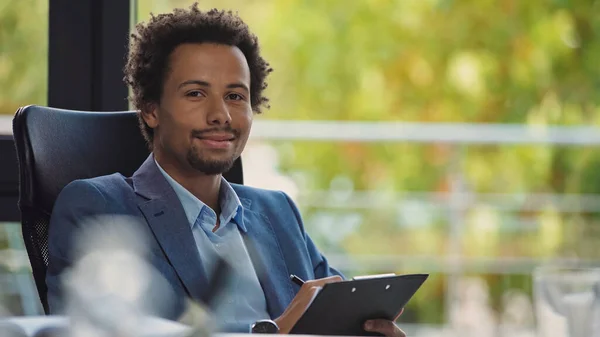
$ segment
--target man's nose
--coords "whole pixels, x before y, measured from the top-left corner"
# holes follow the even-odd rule
[[[224,100],[220,99],[214,99],[209,109],[207,117],[207,123],[210,125],[223,125],[231,123],[231,116],[228,108]]]

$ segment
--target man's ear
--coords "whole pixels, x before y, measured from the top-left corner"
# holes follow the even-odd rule
[[[154,129],[159,125],[158,114],[158,104],[152,103],[148,103],[141,112],[143,118],[145,122],[150,128]]]

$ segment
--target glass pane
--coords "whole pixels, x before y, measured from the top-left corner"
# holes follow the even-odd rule
[[[45,105],[47,101],[48,45],[48,0],[24,0],[20,1],[0,0],[0,42],[0,107],[0,134],[8,135],[12,133],[12,117],[18,107],[32,104]],[[32,276],[27,254],[25,250],[21,234],[20,223],[4,223],[0,222],[0,317],[5,314],[20,315],[38,315],[43,313]],[[0,165],[5,164],[0,158]],[[0,213],[0,219],[4,218]]]
[[[350,275],[365,273],[430,271],[434,275],[401,320],[426,326],[444,324],[480,336],[500,334],[530,336],[534,327],[531,273],[536,266],[549,261],[578,264],[599,264],[600,255],[594,245],[600,237],[600,191],[597,129],[584,128],[600,125],[600,96],[598,88],[600,48],[600,22],[595,2],[492,2],[331,0],[327,1],[209,0],[200,2],[200,8],[235,9],[260,39],[264,56],[274,68],[267,91],[272,108],[256,118],[253,137],[244,154],[244,172],[246,184],[288,192],[302,209],[307,230],[332,262]],[[150,12],[159,13],[190,5],[187,0],[137,1],[137,21],[145,21]],[[463,126],[473,135],[469,144],[448,140],[465,136]],[[531,140],[552,135],[554,142],[531,144]],[[497,136],[484,127],[489,123],[499,126]],[[331,122],[305,124],[296,121]],[[412,132],[404,128],[409,121]]]
[[[596,77],[600,74],[596,62],[600,49],[596,33],[600,21],[593,2],[568,3],[563,1],[542,2],[523,1],[510,5],[500,5],[495,2],[480,2],[475,4],[446,1],[347,1],[199,0],[202,9],[218,8],[232,9],[238,12],[260,39],[264,54],[275,70],[270,81],[269,94],[272,99],[272,109],[261,118],[345,120],[374,120],[495,122],[557,124],[599,123]],[[186,0],[137,0],[137,21],[146,21],[150,12],[159,13],[191,4]]]
[[[11,315],[38,315],[43,313],[35,285],[32,275],[27,253],[25,249],[21,233],[21,228],[19,223],[12,223],[0,222],[0,318],[6,314]]]
[[[20,1],[0,0],[0,39],[2,43],[0,50],[0,101],[0,114],[12,115],[18,107],[32,104],[45,105],[47,100],[48,46],[48,0],[24,0]]]

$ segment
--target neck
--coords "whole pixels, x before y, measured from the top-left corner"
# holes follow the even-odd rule
[[[158,163],[165,172],[181,185],[205,204],[215,211],[216,215],[220,214],[220,210],[219,195],[222,178],[220,174],[214,175],[208,175],[201,172],[190,167],[183,168],[174,161],[169,160],[158,153],[154,153],[155,158]]]

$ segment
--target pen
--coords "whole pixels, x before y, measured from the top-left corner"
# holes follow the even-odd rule
[[[295,283],[299,286],[301,286],[305,283],[302,279],[297,276],[293,274],[290,276],[291,281]]]

